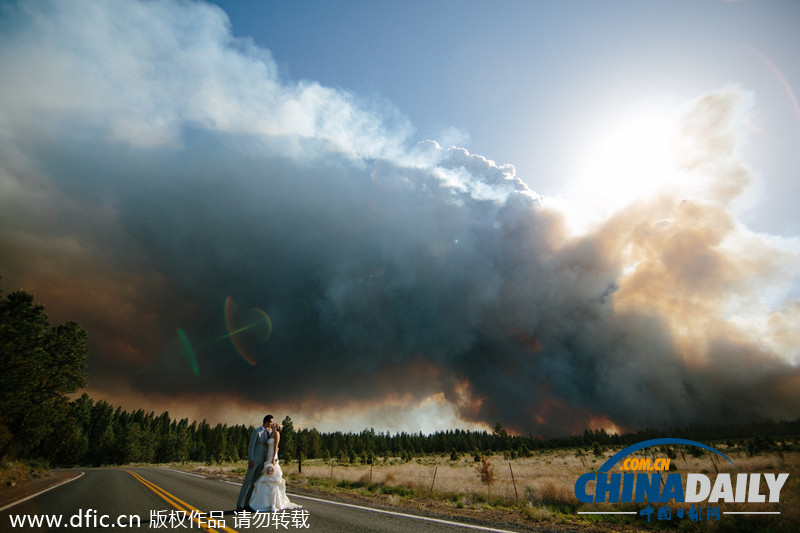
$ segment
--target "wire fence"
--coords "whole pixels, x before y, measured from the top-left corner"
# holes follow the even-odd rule
[[[482,482],[480,470],[481,464],[466,461],[454,464],[450,462],[423,464],[412,462],[395,464],[381,463],[370,465],[304,464],[300,475],[304,477],[326,478],[336,480],[412,488],[420,488],[447,493],[477,494],[515,498],[539,499],[556,498],[561,500],[570,498],[571,484],[581,472],[574,466],[566,465],[557,472],[542,472],[540,467],[533,465],[516,465],[509,461],[497,458],[490,461],[491,483]],[[536,474],[533,469],[541,470]],[[290,466],[287,470],[293,471]]]
[[[539,501],[575,502],[574,485],[580,475],[597,469],[611,454],[590,457],[555,453],[522,460],[509,460],[499,456],[489,457],[492,484],[483,483],[480,468],[481,464],[470,459],[455,461],[381,461],[371,464],[356,465],[317,461],[303,463],[301,474],[295,470],[296,462],[286,466],[287,473],[303,476],[397,487],[420,488],[443,493],[476,494]],[[773,469],[776,464],[800,464],[800,454],[793,452],[780,457],[770,453],[754,457],[741,456],[736,458],[737,466],[753,471]],[[682,454],[671,463],[681,472],[718,472],[729,466],[715,462],[715,458],[707,455],[695,457]]]

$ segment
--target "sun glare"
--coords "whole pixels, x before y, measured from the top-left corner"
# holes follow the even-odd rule
[[[689,140],[680,138],[679,122],[681,117],[677,109],[653,106],[624,116],[606,120],[603,127],[589,134],[587,140],[579,143],[575,148],[569,173],[575,178],[551,203],[566,213],[570,227],[577,233],[583,233],[615,212],[637,200],[649,198],[662,192],[676,192],[688,190],[692,184],[692,176],[679,168],[678,152]]]

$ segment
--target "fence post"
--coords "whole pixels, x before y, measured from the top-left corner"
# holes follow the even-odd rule
[[[510,459],[507,459],[509,467],[511,473],[512,483],[514,487],[515,495],[515,499],[519,499],[516,485],[512,467],[511,464]]]
[[[434,471],[431,486],[430,490],[431,492],[433,491],[436,475],[438,468],[438,463],[437,461]]]
[[[658,471],[660,472],[659,473],[661,488],[663,490],[665,483],[663,476],[663,472]],[[654,454],[652,450],[650,450],[650,454],[654,465],[656,459]]]

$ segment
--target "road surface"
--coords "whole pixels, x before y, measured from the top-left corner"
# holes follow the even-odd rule
[[[412,532],[438,532],[469,533],[475,531],[511,531],[415,516],[399,512],[390,512],[290,494],[290,500],[303,506],[301,511],[277,513],[240,514],[233,512],[240,485],[166,469],[154,468],[100,468],[81,470],[83,476],[0,510],[0,532],[21,531],[108,531],[127,532],[185,530],[216,532],[261,531],[348,533],[373,532],[401,533]]]

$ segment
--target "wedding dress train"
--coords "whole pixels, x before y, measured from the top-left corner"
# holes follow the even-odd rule
[[[285,490],[286,486],[280,466],[276,460],[274,465],[270,462],[266,463],[261,475],[256,482],[250,501],[250,506],[254,511],[263,512],[274,512],[301,508],[302,506],[293,503],[287,498]],[[272,458],[275,453],[275,442],[273,438],[267,440],[267,449],[266,458]]]

